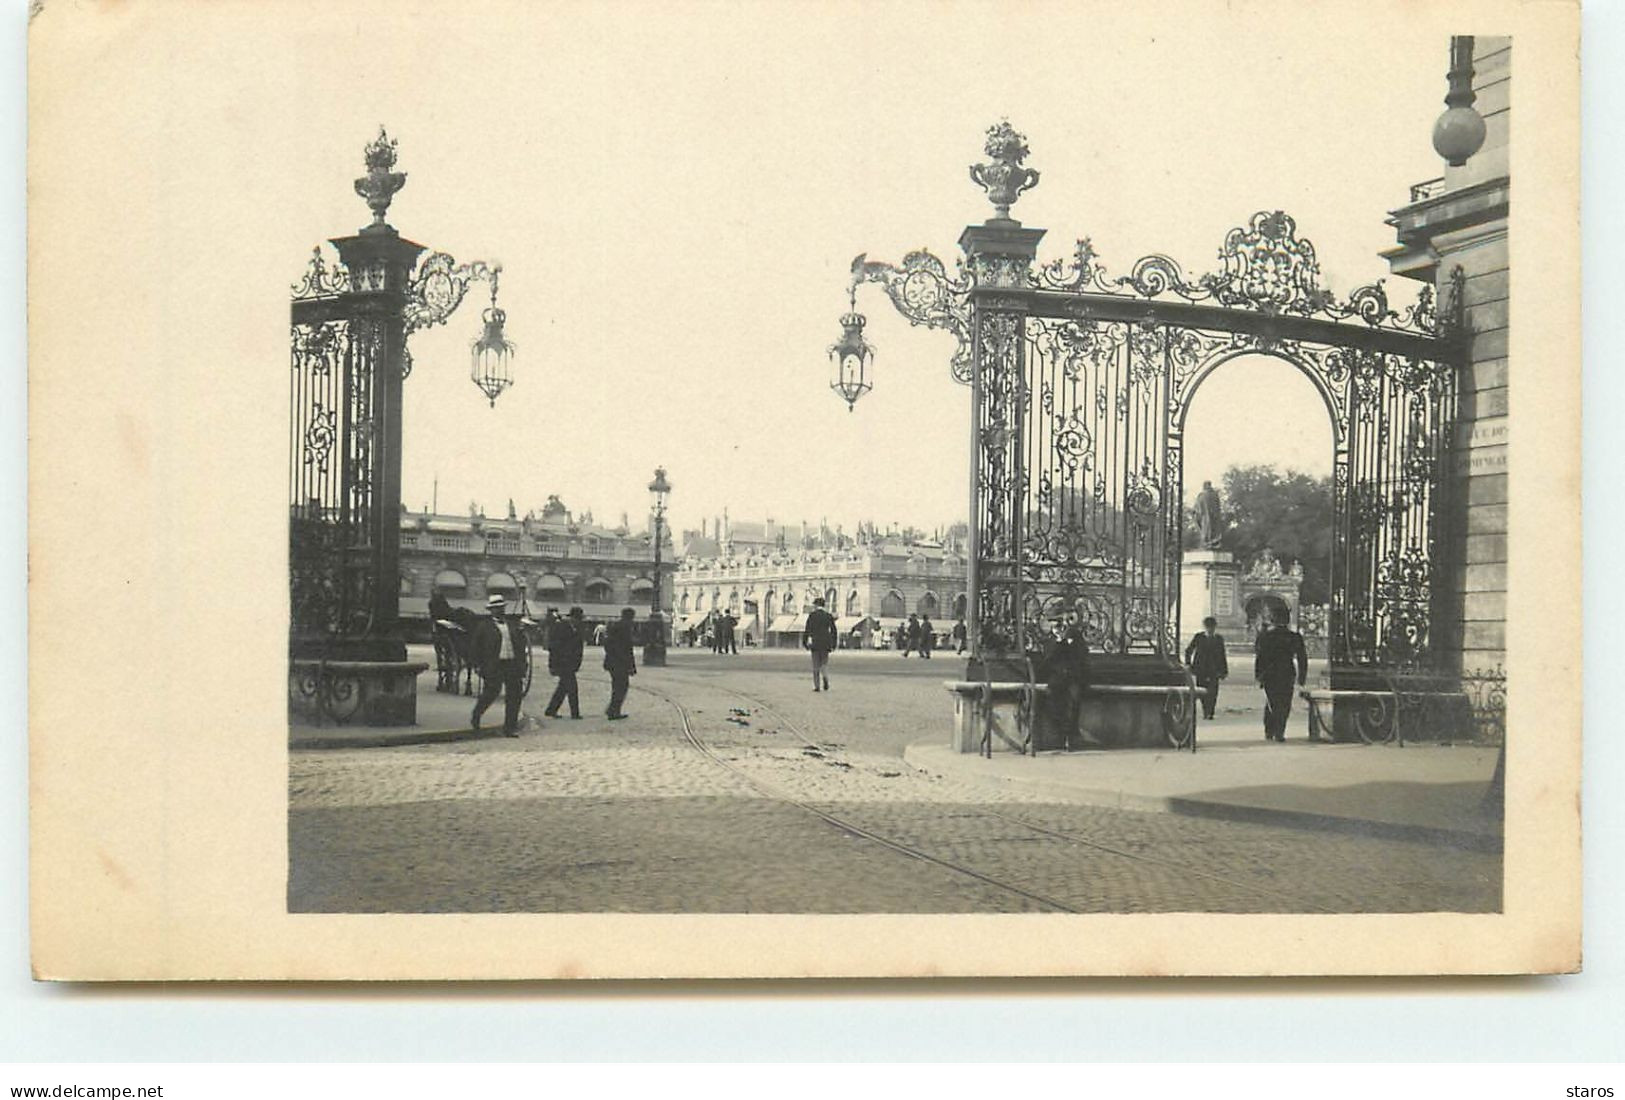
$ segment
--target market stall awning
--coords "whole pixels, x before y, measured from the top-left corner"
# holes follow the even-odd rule
[[[858,629],[864,625],[868,621],[868,616],[845,616],[837,619],[837,626],[839,631],[843,632],[850,632]]]
[[[770,628],[771,632],[780,633],[798,633],[804,631],[807,617],[804,613],[800,615],[782,615],[774,619]]]

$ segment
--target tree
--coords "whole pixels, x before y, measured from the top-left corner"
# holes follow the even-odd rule
[[[1281,474],[1271,465],[1230,467],[1222,477],[1223,514],[1227,525],[1220,546],[1246,563],[1267,546],[1286,567],[1300,562],[1304,575],[1300,601],[1308,605],[1329,601],[1329,574],[1333,523],[1331,478],[1318,478],[1290,469]],[[1186,509],[1184,546],[1193,547],[1198,537],[1190,508]]]

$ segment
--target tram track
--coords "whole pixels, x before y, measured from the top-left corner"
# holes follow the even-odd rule
[[[680,721],[686,742],[703,756],[768,798],[793,806],[850,835],[864,839],[909,858],[928,863],[1057,912],[1078,913],[1078,909],[1049,896],[1005,881],[962,864],[878,833],[858,823],[815,805],[748,771],[723,756],[695,731],[688,708],[670,694],[641,685],[633,685],[634,689],[662,700],[674,710]],[[823,752],[832,751],[812,743],[801,730],[764,702],[735,689],[714,685],[729,693],[747,699],[776,715],[788,727],[793,728],[802,740]]]
[[[1262,898],[1290,905],[1289,911],[1311,910],[1326,913],[1348,912],[1359,908],[1351,899],[1343,899],[1351,908],[1337,909],[1292,894],[1217,874],[1177,861],[1125,850],[1075,832],[1050,828],[996,810],[980,807],[974,813],[1050,838],[1073,844],[1140,864],[1178,872]],[[802,727],[765,700],[748,692],[713,681],[710,674],[702,673],[708,685],[750,703],[823,758],[838,761],[840,748],[814,740]],[[991,879],[975,871],[923,853],[924,858],[1026,896],[1034,896],[1023,890]],[[754,783],[742,770],[718,758],[695,736],[685,714],[683,722],[689,740],[704,753]],[[919,852],[910,846],[897,844],[851,825],[835,822],[841,827],[900,850]],[[785,799],[829,820],[835,820],[821,810],[784,795]],[[1044,901],[1062,911],[1077,912],[1081,910],[1046,897]],[[668,697],[667,702],[679,705]]]

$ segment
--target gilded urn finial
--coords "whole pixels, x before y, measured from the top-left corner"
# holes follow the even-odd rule
[[[405,185],[407,174],[392,171],[396,161],[397,141],[388,137],[385,129],[381,124],[378,138],[365,147],[364,152],[368,175],[355,180],[356,193],[365,200],[374,215],[373,228],[385,227],[385,213],[390,205],[394,194]]]
[[[1024,191],[1037,185],[1040,175],[1037,170],[1023,166],[1023,161],[1030,152],[1024,136],[1013,129],[1007,120],[1003,120],[988,129],[984,149],[991,162],[969,166],[971,179],[983,188],[996,210],[996,220],[1010,221],[1010,207]]]

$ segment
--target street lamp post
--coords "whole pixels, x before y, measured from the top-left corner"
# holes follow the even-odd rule
[[[654,507],[653,543],[654,547],[654,571],[650,618],[643,656],[645,666],[659,667],[666,665],[666,650],[667,646],[663,613],[661,609],[662,579],[661,571],[663,519],[671,489],[664,467],[657,467],[654,478],[648,486]]]

